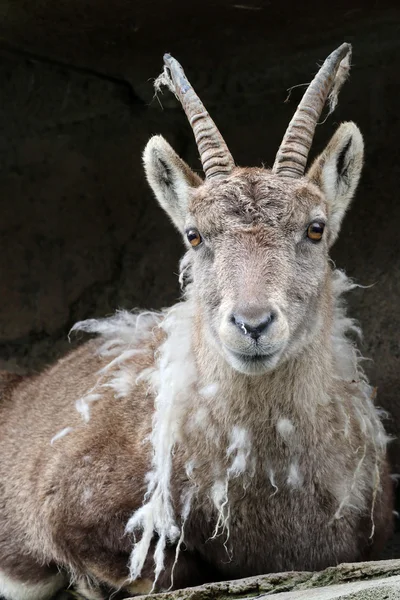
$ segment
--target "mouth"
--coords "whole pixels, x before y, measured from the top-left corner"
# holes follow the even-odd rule
[[[281,352],[277,351],[266,353],[260,353],[250,354],[242,353],[226,348],[226,351],[229,361],[234,368],[239,371],[246,374],[258,374],[266,371],[275,366]]]
[[[271,359],[278,353],[274,352],[266,354],[248,354],[240,353],[230,350],[228,351],[235,356],[235,358],[244,362],[247,362],[251,364],[255,364],[262,363]]]

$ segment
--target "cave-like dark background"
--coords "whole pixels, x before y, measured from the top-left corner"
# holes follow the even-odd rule
[[[150,135],[161,132],[192,167],[200,168],[192,133],[178,104],[168,92],[154,100],[152,81],[161,71],[163,53],[168,50],[181,61],[190,79],[221,130],[238,165],[271,165],[285,129],[305,87],[295,88],[286,104],[287,87],[309,82],[324,58],[344,40],[353,43],[352,77],[341,92],[338,110],[318,128],[312,154],[321,150],[341,120],[355,120],[366,138],[366,160],[361,185],[333,252],[335,263],[368,289],[357,289],[349,298],[352,314],[360,320],[364,333],[363,353],[373,360],[364,365],[378,391],[379,404],[390,412],[389,432],[400,435],[400,309],[400,118],[400,5],[375,3],[341,3],[252,0],[177,1],[163,0],[0,0],[0,367],[24,372],[38,369],[68,349],[67,332],[77,319],[110,314],[118,307],[163,307],[179,298],[176,270],[182,249],[180,239],[152,197],[143,176],[141,153]],[[392,471],[400,473],[400,443],[391,443]]]

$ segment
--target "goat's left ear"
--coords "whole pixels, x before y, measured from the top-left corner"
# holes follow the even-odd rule
[[[160,205],[167,213],[179,231],[183,233],[190,193],[195,188],[201,185],[202,181],[176,153],[165,139],[160,134],[152,137],[147,144],[143,154],[143,160],[147,179]]]
[[[329,204],[329,213],[330,246],[334,243],[338,235],[342,220],[357,187],[363,165],[364,145],[361,133],[357,126],[352,121],[340,125],[326,148],[321,155],[317,157],[307,173],[307,178],[323,190]]]

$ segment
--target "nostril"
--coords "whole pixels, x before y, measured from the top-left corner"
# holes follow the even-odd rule
[[[275,318],[275,312],[271,312],[266,315],[263,315],[262,321],[254,322],[254,320],[247,319],[242,315],[235,314],[231,315],[231,322],[239,328],[243,334],[248,336],[254,339],[258,339],[265,331],[268,328]]]
[[[251,325],[250,325],[246,322],[245,321],[243,317],[239,315],[232,315],[231,320],[242,332],[244,335],[248,335],[252,329]]]
[[[267,329],[274,319],[275,317],[274,313],[271,312],[256,328],[258,330],[261,332],[262,332],[266,329]]]

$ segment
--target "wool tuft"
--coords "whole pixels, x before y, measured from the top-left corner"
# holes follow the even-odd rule
[[[191,349],[191,337],[193,310],[193,303],[188,300],[174,306],[165,313],[165,317],[161,325],[166,334],[166,338],[159,351],[156,368],[151,376],[150,382],[156,395],[152,431],[150,439],[153,450],[152,457],[152,469],[148,476],[148,486],[144,505],[133,514],[126,527],[127,532],[141,531],[142,535],[140,540],[134,544],[130,560],[130,576],[133,580],[139,577],[149,550],[152,538],[155,532],[159,536],[154,555],[155,569],[154,585],[163,568],[166,543],[174,543],[179,539],[181,532],[177,524],[172,504],[170,485],[172,473],[173,451],[176,443],[179,439],[181,420],[185,412],[186,405],[190,398],[190,389],[195,387],[197,376]]]

